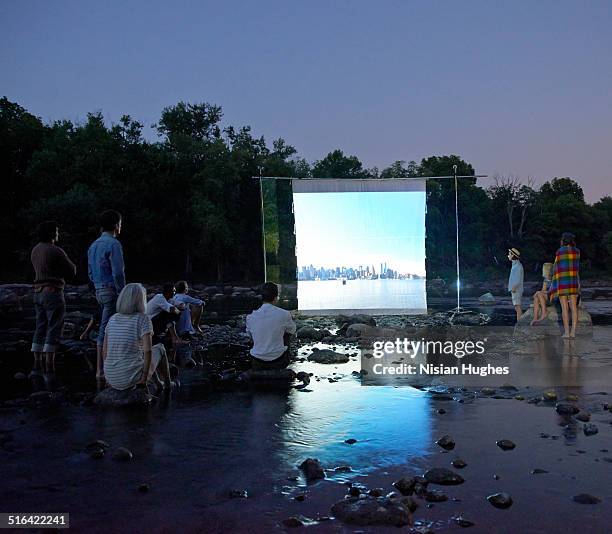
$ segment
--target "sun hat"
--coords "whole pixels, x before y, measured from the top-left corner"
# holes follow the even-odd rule
[[[518,249],[514,248],[510,248],[509,250],[508,248],[508,252],[512,254],[516,257],[519,258],[521,253],[520,252]]]

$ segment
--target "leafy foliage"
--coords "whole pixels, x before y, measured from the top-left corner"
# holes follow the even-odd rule
[[[79,278],[86,279],[86,249],[98,233],[98,213],[112,207],[124,215],[124,232],[121,237],[127,260],[128,278],[153,281],[184,276],[198,280],[255,281],[263,278],[260,185],[252,176],[363,178],[395,178],[451,176],[455,164],[459,175],[474,175],[474,167],[456,155],[428,157],[419,163],[397,160],[384,170],[366,169],[358,157],[334,150],[311,166],[284,139],[275,139],[270,147],[263,138],[254,137],[249,127],[224,126],[222,108],[214,104],[180,102],[163,110],[157,124],[158,142],[148,142],[143,136],[143,124],[125,114],[116,125],[107,126],[101,113],[90,113],[82,125],[60,120],[47,125],[15,103],[5,98],[0,99],[0,192],[4,201],[0,214],[2,258],[0,274],[4,279],[29,278],[29,253],[34,229],[41,220],[56,219],[61,227],[61,243],[79,265]],[[521,247],[527,268],[538,269],[541,263],[552,259],[561,231],[575,232],[587,267],[602,269],[612,265],[612,197],[605,197],[593,205],[587,204],[579,184],[567,177],[553,179],[536,190],[530,180],[524,185],[518,179],[502,180],[486,190],[476,185],[476,179],[461,178],[458,192],[461,251],[463,270],[480,277],[505,266],[506,247]],[[428,276],[453,276],[455,261],[454,181],[430,179],[427,183],[427,246]],[[279,279],[288,280],[295,271],[294,241],[289,182],[278,181],[273,193],[278,209],[277,227],[269,229],[272,254],[277,262]]]

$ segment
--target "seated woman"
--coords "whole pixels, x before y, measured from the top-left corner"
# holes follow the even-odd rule
[[[533,318],[531,325],[535,324],[547,317],[548,293],[552,280],[552,271],[553,263],[544,263],[542,269],[543,282],[541,290],[536,292],[533,297]]]
[[[153,380],[158,386],[169,388],[173,385],[170,380],[169,366],[165,348],[162,344],[152,345],[152,337],[153,327],[150,318],[145,314],[146,300],[146,292],[144,287],[136,282],[126,285],[119,295],[116,305],[117,313],[111,317],[106,328],[103,350],[104,371],[107,383],[114,389],[123,390],[129,389],[135,386],[146,387],[147,383]]]

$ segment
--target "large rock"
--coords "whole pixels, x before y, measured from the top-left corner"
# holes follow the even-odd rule
[[[325,478],[325,473],[323,468],[321,464],[318,459],[312,458],[308,458],[302,462],[298,467],[302,470],[307,481],[312,481]]]
[[[349,360],[349,356],[345,354],[339,353],[329,349],[319,349],[315,347],[312,352],[308,357],[308,360],[323,364],[330,364],[347,363]]]
[[[318,330],[312,327],[308,326],[304,326],[297,330],[296,336],[300,339],[304,339],[316,341],[321,341],[325,337],[332,335],[328,330]]]
[[[457,473],[451,470],[444,468],[433,468],[425,472],[424,477],[426,481],[432,484],[447,485],[455,485],[462,484],[464,481],[463,477]]]
[[[355,323],[347,326],[347,327],[344,333],[345,337],[354,338],[371,337],[375,336],[377,332],[377,327],[362,323]]]
[[[151,397],[145,388],[140,388],[125,390],[118,390],[109,387],[96,395],[94,399],[94,403],[101,406],[113,407],[142,406],[148,405],[151,401]]]
[[[344,315],[339,315],[335,318],[336,322],[339,326],[345,325],[360,324],[364,324],[372,326],[376,326],[376,322],[374,317],[368,315],[362,314],[355,314],[350,316]]]
[[[547,310],[547,317],[543,320],[531,326],[533,318],[533,306],[526,310],[515,326],[515,334],[529,338],[540,338],[548,336],[560,336],[563,332],[561,312],[559,308],[555,305],[550,305]],[[585,308],[578,306],[578,323],[576,333],[577,336],[590,336],[593,332],[592,318]]]
[[[402,527],[411,523],[411,514],[407,505],[401,499],[393,499],[386,497],[363,496],[358,497],[353,497],[345,499],[334,504],[331,509],[332,514],[338,519],[344,523],[363,526],[374,525]]]

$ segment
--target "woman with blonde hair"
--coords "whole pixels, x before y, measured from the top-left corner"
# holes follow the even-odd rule
[[[165,347],[161,344],[152,345],[152,335],[153,329],[150,318],[145,314],[146,300],[146,290],[140,283],[130,283],[124,287],[117,299],[116,308],[117,313],[111,317],[106,328],[103,349],[104,372],[107,383],[115,389],[124,390],[137,386],[145,388],[148,382],[154,380],[159,387],[171,387],[169,368]]]
[[[543,282],[541,290],[536,292],[533,297],[533,319],[530,325],[533,325],[546,318],[548,313],[547,309],[548,303],[548,291],[552,281],[552,273],[553,263],[548,262],[543,264],[542,269]]]

